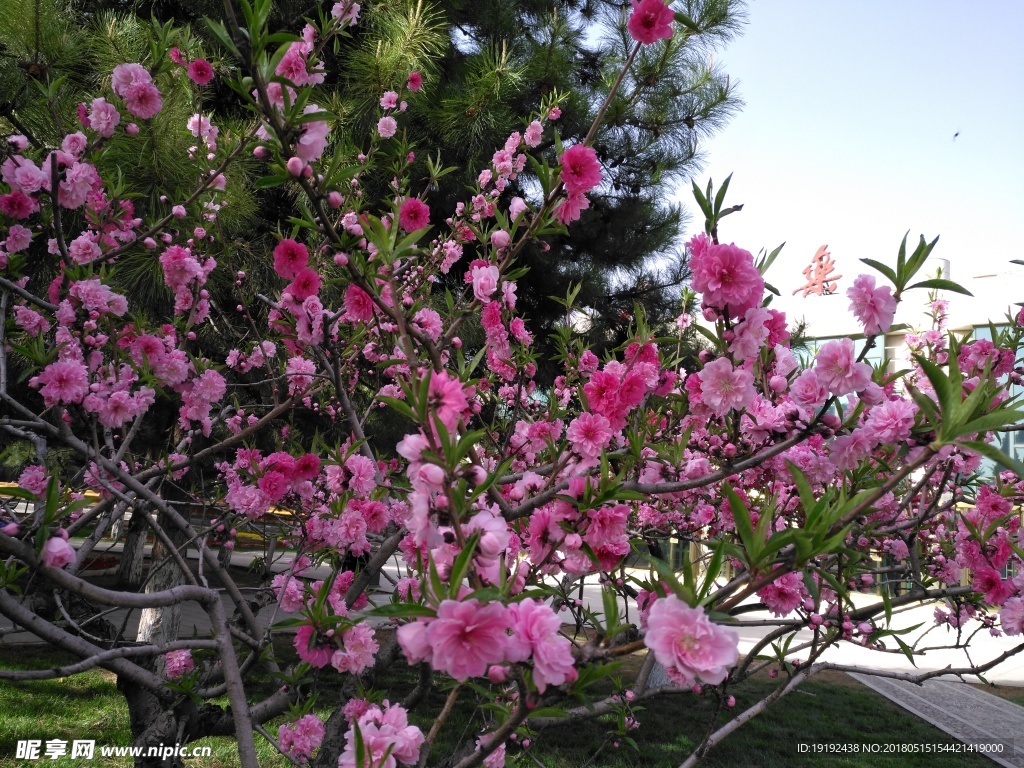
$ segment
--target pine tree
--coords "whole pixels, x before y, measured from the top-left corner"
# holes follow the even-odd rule
[[[527,248],[522,259],[532,270],[520,283],[519,296],[541,343],[565,311],[550,296],[564,297],[573,284],[581,286],[576,303],[589,318],[590,340],[598,349],[614,347],[626,337],[638,304],[653,327],[661,328],[680,311],[678,294],[688,275],[679,241],[685,217],[671,194],[699,168],[701,142],[719,129],[739,104],[726,77],[712,62],[712,50],[736,31],[742,19],[742,6],[727,0],[691,0],[673,5],[688,16],[699,34],[678,25],[672,41],[643,48],[593,141],[606,179],[580,220],[546,250]],[[373,117],[376,95],[401,84],[411,69],[421,70],[426,84],[413,114],[420,117],[410,130],[412,140],[441,148],[444,162],[463,171],[447,177],[434,199],[435,221],[448,215],[469,184],[512,130],[523,129],[522,119],[553,91],[568,95],[556,130],[565,145],[583,140],[633,42],[624,26],[631,6],[609,0],[552,0],[515,3],[469,0],[427,6],[422,0],[369,5],[350,49],[340,52],[346,79],[337,92],[352,125],[365,124]],[[527,172],[507,194],[536,198],[537,182]],[[551,142],[539,148],[553,163],[555,148]],[[443,45],[440,60],[431,55]]]
[[[402,87],[410,71],[420,71],[426,85],[412,100],[404,128],[410,144],[439,148],[444,165],[458,168],[431,191],[432,221],[443,221],[512,131],[524,129],[523,119],[553,93],[564,94],[563,113],[556,126],[562,144],[582,142],[633,43],[624,27],[632,6],[621,0],[455,0],[443,3],[424,0],[364,1],[358,24],[338,47],[325,51],[328,73],[341,73],[324,82],[317,102],[337,116],[332,137],[354,157],[361,149],[355,141],[372,131],[381,93]],[[737,0],[684,0],[673,4],[691,23],[678,23],[672,40],[643,48],[593,140],[606,178],[580,220],[546,249],[526,248],[521,259],[532,271],[520,281],[520,300],[539,344],[543,346],[552,327],[564,319],[564,309],[549,296],[564,297],[573,285],[580,286],[576,305],[588,319],[590,341],[598,351],[616,346],[627,336],[638,305],[651,326],[662,331],[680,311],[679,296],[688,274],[680,241],[687,218],[672,196],[699,168],[701,143],[720,129],[740,104],[726,75],[713,62],[713,54],[743,23],[743,5]],[[202,15],[223,16],[219,0],[103,0],[90,8],[134,8],[137,14],[190,22],[200,34]],[[330,11],[332,1],[280,0],[275,5],[275,22],[282,29],[295,30],[303,18]],[[536,180],[527,170],[507,193],[528,198],[537,194]],[[233,114],[231,92],[216,92],[215,110]],[[379,178],[366,191],[378,197],[389,195],[388,178]],[[537,150],[554,164],[557,151],[551,139]],[[250,235],[249,246],[258,253],[259,241]]]

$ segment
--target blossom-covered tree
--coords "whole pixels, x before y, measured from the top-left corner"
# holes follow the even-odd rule
[[[557,338],[559,374],[550,387],[538,385],[533,333],[518,309],[523,250],[576,225],[604,176],[592,136],[562,144],[555,133],[567,95],[549,92],[476,172],[474,189],[440,221],[427,201],[447,169],[405,134],[410,96],[430,86],[417,70],[375,96],[375,121],[349,134],[315,99],[327,74],[322,52],[361,19],[358,4],[339,1],[292,36],[269,32],[269,1],[242,2],[210,27],[225,55],[210,59],[172,27],[161,27],[149,58],[118,63],[76,114],[77,124],[52,144],[9,133],[0,163],[0,429],[38,448],[0,522],[0,615],[83,661],[60,670],[0,670],[3,679],[45,679],[99,666],[118,675],[138,746],[235,734],[241,766],[256,766],[255,733],[295,761],[339,766],[500,765],[521,737],[669,692],[730,700],[729,689],[768,665],[784,673],[777,692],[706,735],[684,766],[823,667],[822,653],[837,645],[906,645],[889,625],[892,607],[945,598],[936,621],[959,629],[972,619],[998,633],[1021,634],[1023,579],[1003,577],[1002,568],[1020,561],[1021,466],[990,444],[993,433],[1020,420],[1007,389],[1020,380],[1021,319],[984,343],[945,334],[939,304],[910,370],[893,374],[869,366],[850,340],[830,342],[804,367],[792,352],[786,317],[770,306],[763,274],[770,262],[717,239],[725,194],[697,193],[707,227],[687,244],[709,342],[696,370],[681,369],[678,347],[637,318],[627,342],[601,359],[574,333],[572,290]],[[143,217],[130,205],[130,172],[110,160],[115,144],[146,148],[172,99],[200,99],[220,78],[239,94],[253,118],[242,130],[222,130],[201,110],[173,128],[194,138],[192,190],[158,198]],[[261,260],[274,288],[232,306],[210,288],[221,277],[241,292],[249,276],[242,269],[223,276],[221,212],[233,169],[250,155],[259,166],[259,187],[283,190],[294,202]],[[297,619],[287,629],[261,621],[210,543],[272,515],[285,528],[290,550],[263,597]],[[896,306],[908,291],[961,289],[921,273],[934,244],[923,241],[855,282],[848,295],[869,347],[891,327]],[[102,589],[82,577],[82,564],[129,508],[154,536],[155,570],[142,593]],[[626,21],[631,47],[605,101],[610,110],[634,62],[703,29],[688,15],[642,0]],[[115,285],[129,257],[159,266],[171,310],[163,319],[139,311]],[[486,700],[462,746],[450,755],[431,748],[450,720],[458,697]],[[404,702],[381,701],[373,681],[399,659],[424,671],[419,688]],[[139,637],[100,637],[83,624],[110,605],[144,611]],[[642,669],[623,697],[590,693],[613,659],[648,650]],[[196,602],[210,617],[209,637],[178,638],[171,607]],[[305,678],[345,680],[329,711],[310,711]],[[600,575],[607,599],[601,612],[574,604],[569,593],[587,575]],[[883,574],[907,583],[899,596],[852,601]],[[652,554],[668,536],[691,546],[679,571]],[[385,410],[402,435],[390,443],[367,433],[367,418]],[[736,630],[756,610],[764,638],[741,654]],[[449,699],[439,712],[421,712],[424,691],[443,680]],[[391,596],[369,590],[389,560],[400,568]],[[249,678],[260,668],[283,682],[260,698]],[[647,559],[650,576],[622,578],[620,568],[633,555]],[[55,275],[47,281],[28,271],[33,253],[44,253]],[[295,654],[274,655],[272,639],[290,630]],[[379,202],[363,189],[383,173],[390,192]],[[224,336],[222,357],[199,340],[204,329]],[[636,606],[638,628],[619,615],[618,598]],[[648,685],[657,660],[675,686]],[[587,633],[561,633],[563,608]],[[533,189],[513,185],[529,165],[538,181]],[[230,600],[231,616],[207,575],[216,574]],[[984,457],[1004,471],[991,478],[978,472]],[[961,673],[984,672],[997,658],[965,666]],[[202,506],[209,514],[196,520],[179,501]],[[199,550],[198,573],[185,560],[189,546]],[[471,324],[481,327],[482,342],[462,337]],[[557,162],[545,161],[544,141],[556,146]]]

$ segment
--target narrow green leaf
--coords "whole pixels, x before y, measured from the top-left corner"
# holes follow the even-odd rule
[[[698,34],[701,32],[700,27],[688,16],[682,12],[676,11],[674,17],[676,22],[682,25],[693,33]]]
[[[453,599],[457,598],[480,536],[480,531],[475,531],[454,561],[449,578],[449,596]]]
[[[367,612],[367,615],[378,617],[396,618],[436,617],[436,611],[428,606],[416,604],[404,603],[390,603],[375,607]]]
[[[939,278],[927,279],[929,280],[920,281],[908,287],[906,290],[922,288],[945,290],[968,296],[974,295],[954,281]]]
[[[956,443],[961,447],[975,452],[985,457],[990,459],[1002,468],[1012,471],[1020,477],[1024,477],[1024,463],[1012,458],[996,447],[992,445],[978,441],[969,441]]]
[[[728,176],[721,186],[715,198],[713,211],[715,216],[719,216],[725,197],[727,191],[731,180],[732,174]]]
[[[889,267],[880,262],[873,259],[863,258],[861,261],[871,267],[878,271],[893,283],[894,285],[898,285],[897,276],[896,272]]]
[[[699,207],[706,218],[710,219],[712,215],[707,198],[701,191],[694,180],[692,183],[693,193]]]

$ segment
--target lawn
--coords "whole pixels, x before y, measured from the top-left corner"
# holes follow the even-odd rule
[[[776,707],[755,718],[708,755],[703,764],[712,767],[779,768],[865,766],[888,768],[915,766],[945,768],[989,768],[993,764],[981,756],[959,754],[835,755],[797,753],[797,743],[955,743],[948,737],[843,674],[825,672],[810,681]],[[714,706],[711,699],[687,693],[645,702],[638,729],[628,731],[636,746],[632,747],[617,733],[615,718],[593,719],[529,735],[529,748],[510,747],[507,764],[516,768],[654,768],[678,766],[700,739]],[[95,739],[98,745],[125,746],[129,741],[127,709],[111,674],[99,670],[64,679],[29,683],[0,683],[0,767],[34,764],[14,759],[18,739]],[[439,760],[463,737],[483,727],[485,712],[467,707],[457,708],[434,748],[434,757]],[[68,659],[38,646],[0,648],[0,666],[7,668],[35,668],[67,663]],[[187,765],[199,768],[225,768],[238,764],[231,738],[219,738],[196,743],[212,746],[213,757],[187,759]],[[737,713],[772,689],[775,682],[763,676],[735,688]],[[403,666],[381,684],[393,702],[407,693],[414,675]],[[271,768],[289,765],[258,737],[261,765]],[[443,705],[445,692],[435,691],[422,709],[434,713]],[[66,757],[44,763],[58,767],[89,764]],[[621,671],[624,676],[634,674],[639,658],[629,658]],[[91,764],[130,765],[129,758],[108,758]],[[328,685],[321,687],[321,700],[329,702],[333,689]],[[430,724],[418,718],[418,711],[414,716],[425,732]]]

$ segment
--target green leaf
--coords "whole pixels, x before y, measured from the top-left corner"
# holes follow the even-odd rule
[[[449,595],[452,599],[456,599],[461,588],[462,582],[470,563],[481,534],[481,531],[476,531],[466,543],[462,550],[454,561],[449,578]]]
[[[913,652],[909,645],[899,637],[895,635],[891,636],[899,646],[906,657],[915,668],[917,667]]]
[[[978,441],[967,441],[956,443],[961,447],[975,452],[991,460],[1003,468],[1012,471],[1020,477],[1024,477],[1024,463],[1012,458],[993,445]]]
[[[700,27],[694,22],[692,18],[681,12],[676,11],[674,15],[675,21],[680,24],[693,33],[698,34],[701,32]]]
[[[744,502],[735,492],[727,482],[722,482],[722,488],[727,498],[733,516],[735,528],[739,536],[748,557],[748,564],[753,568],[758,564],[761,547],[759,543],[755,541],[749,510]]]
[[[707,198],[701,191],[694,180],[692,183],[693,193],[698,205],[706,218],[710,219],[712,216],[712,212]]]
[[[730,174],[723,183],[718,192],[715,198],[713,211],[715,216],[718,217],[720,213],[729,184],[731,180],[732,174]]]
[[[282,175],[260,177],[253,185],[255,189],[266,189],[281,185],[287,180],[287,177]]]
[[[983,415],[964,424],[961,428],[963,434],[982,433],[995,430],[1004,425],[1021,423],[1024,419],[1024,412],[1017,410],[1005,409]]]
[[[783,242],[764,258],[757,263],[756,267],[762,276],[764,275],[774,262],[785,245],[785,242]]]
[[[639,555],[646,560],[658,574],[662,581],[666,583],[675,595],[685,602],[690,606],[696,605],[696,596],[679,582],[675,572],[669,564],[655,557],[648,552],[637,550]]]
[[[863,258],[862,262],[878,271],[893,283],[894,285],[898,285],[896,272],[884,264],[873,259]]]
[[[954,281],[939,278],[927,279],[929,280],[920,281],[908,287],[906,290],[918,288],[924,288],[946,290],[968,296],[974,295]]]
[[[436,617],[436,611],[428,606],[418,604],[404,603],[391,603],[378,606],[366,612],[368,616],[391,618],[406,618],[429,617]]]
[[[405,402],[396,398],[385,396],[377,396],[377,401],[387,405],[394,410],[410,419],[415,421],[415,416],[410,406]]]

